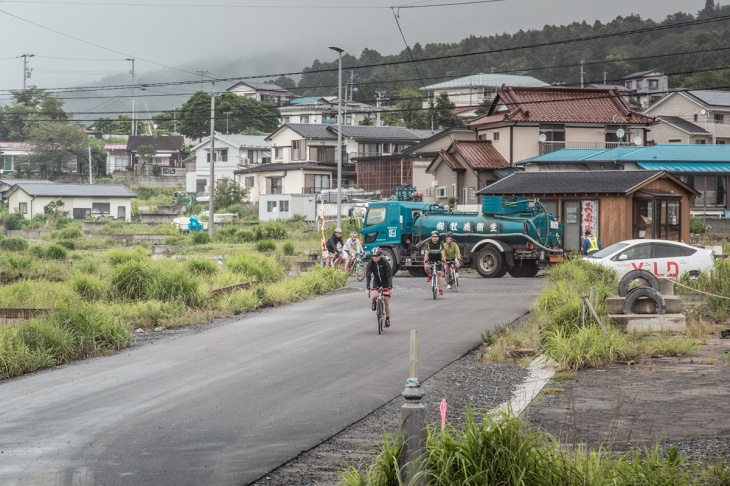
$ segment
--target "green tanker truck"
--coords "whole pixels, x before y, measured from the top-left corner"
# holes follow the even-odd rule
[[[442,234],[452,232],[461,251],[464,266],[471,266],[484,278],[498,278],[508,273],[513,277],[534,277],[540,269],[563,260],[562,239],[562,225],[545,208],[538,200],[524,198],[505,198],[498,196],[485,196],[482,201],[482,210],[478,212],[464,212],[452,211],[439,204],[399,201],[381,201],[369,203],[363,222],[362,236],[365,250],[368,254],[373,247],[380,246],[394,271],[405,270],[414,276],[424,276],[422,246],[434,230]]]

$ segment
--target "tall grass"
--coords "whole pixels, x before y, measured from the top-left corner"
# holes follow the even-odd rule
[[[240,252],[229,257],[224,265],[231,271],[250,278],[253,278],[260,282],[275,282],[284,278],[284,270],[278,262],[274,258]]]

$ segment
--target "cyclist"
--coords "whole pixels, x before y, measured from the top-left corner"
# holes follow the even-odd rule
[[[390,300],[392,292],[392,273],[391,268],[386,259],[382,258],[382,249],[379,247],[374,247],[371,252],[371,260],[368,264],[366,270],[366,288],[368,292],[368,296],[371,300],[371,310],[376,311],[376,300],[380,294],[378,289],[382,288],[382,292],[386,316],[385,327],[390,327],[390,315],[391,313]],[[371,276],[373,281],[371,286]]]
[[[358,238],[358,232],[351,232],[350,237],[344,244],[342,250],[342,254],[344,258],[344,265],[346,270],[348,270],[351,257],[356,257],[354,256],[363,252],[363,248]]]
[[[442,263],[445,259],[444,249],[444,245],[440,240],[439,233],[436,231],[432,231],[429,239],[424,246],[424,269],[428,276],[427,278],[427,282],[431,282],[432,278],[430,266],[430,262],[435,262],[438,281],[439,294],[443,296],[442,275]]]
[[[458,276],[458,271],[460,268],[460,260],[461,256],[459,247],[457,243],[453,241],[454,236],[452,232],[448,232],[445,237],[444,250],[445,260],[444,269],[447,276],[449,274],[451,261],[452,261]],[[450,282],[447,286],[448,290],[452,288]]]
[[[334,231],[331,237],[327,240],[326,245],[327,250],[328,254],[326,258],[326,266],[330,267],[334,259],[340,252],[343,246],[342,233],[342,229],[338,227]]]

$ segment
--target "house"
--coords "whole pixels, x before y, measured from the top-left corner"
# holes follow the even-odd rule
[[[710,132],[696,124],[678,116],[659,115],[656,117],[657,123],[651,127],[652,140],[656,143],[699,144],[705,144],[712,143],[712,135]]]
[[[280,107],[281,123],[286,124],[291,123],[336,125],[339,107],[337,97],[310,97],[306,98],[294,98],[286,105]],[[342,125],[358,125],[367,119],[376,119],[377,109],[367,104],[343,99],[342,108]]]
[[[567,147],[574,148],[606,148],[628,143],[644,145],[650,125],[654,124],[654,119],[631,109],[618,90],[605,89],[551,87],[517,87],[505,85],[500,89],[487,114],[473,120],[468,126],[477,131],[477,139],[490,140],[494,146],[510,164]]]
[[[61,212],[74,219],[84,219],[95,216],[113,218],[128,222],[132,220],[131,199],[138,196],[125,186],[120,184],[53,184],[33,182],[16,182],[7,192],[5,196],[11,213],[22,213],[28,220],[39,214],[45,214],[45,207],[53,201],[62,200],[64,204]]]
[[[654,238],[689,242],[690,230],[690,197],[697,195],[697,191],[677,178],[663,171],[596,171],[552,172],[516,172],[478,191],[478,195],[496,195],[506,197],[524,197],[535,198],[563,223],[564,233],[563,247],[567,251],[580,251],[581,239],[586,229],[591,229],[602,241],[605,246],[624,240],[636,238]]]
[[[724,144],[730,142],[730,91],[688,90],[684,91],[677,91],[670,93],[644,111],[646,115],[656,117],[662,116],[677,117],[692,123],[705,130],[711,134],[704,140],[708,143],[717,144]],[[662,139],[652,134],[657,143],[669,143],[669,139]]]
[[[105,174],[110,175],[114,172],[123,172],[132,169],[132,163],[130,154],[127,150],[127,144],[111,143],[105,143],[104,149],[107,153],[106,169]]]
[[[667,172],[692,188],[696,193],[689,198],[688,206],[692,214],[730,217],[730,207],[727,196],[727,191],[730,173],[730,148],[723,145],[663,144],[654,146],[640,147],[624,146],[611,149],[565,149],[521,162],[527,172],[587,171],[606,170],[631,171],[662,171]]]
[[[423,87],[419,89],[425,92],[429,99],[434,99],[444,92],[448,94],[450,100],[457,108],[464,107],[471,107],[475,108],[486,99],[491,100],[495,98],[501,86],[505,85],[519,87],[540,87],[549,86],[549,84],[530,76],[514,75],[499,73],[479,73]],[[428,101],[423,108],[428,108]]]
[[[155,172],[154,167],[179,168],[182,174],[182,162],[187,156],[185,149],[184,140],[184,136],[169,135],[167,136],[130,136],[127,142],[127,151],[130,155],[131,159],[131,163],[136,175],[151,175]],[[139,155],[139,148],[143,146],[151,146],[155,151],[154,155],[145,156]],[[167,171],[170,175],[174,175],[178,172],[173,169]]]
[[[214,147],[215,153],[214,176],[217,181],[225,178],[234,180],[234,171],[240,168],[271,163],[271,144],[267,141],[265,135],[252,135],[224,134],[216,133]],[[210,159],[211,139],[209,137],[191,149],[191,159],[186,160],[186,191],[197,193],[209,192],[210,170]]]
[[[663,97],[669,92],[668,83],[668,76],[662,72],[655,70],[648,70],[634,73],[622,78],[624,85],[628,90],[628,95],[631,103],[645,109]]]
[[[476,192],[479,188],[485,187],[502,178],[498,170],[511,170],[510,165],[494,147],[491,141],[485,140],[455,140],[447,150],[440,150],[426,170],[427,173],[433,174],[435,181],[435,197],[438,202],[446,203],[448,198],[454,198],[457,204],[468,205],[474,205],[478,203]]]
[[[0,142],[0,170],[4,173],[15,172],[19,167],[19,163],[22,158],[30,153],[30,145],[24,142]]]
[[[241,81],[228,88],[226,91],[248,98],[255,99],[256,101],[268,103],[278,107],[285,105],[292,99],[296,97],[295,94],[274,84],[268,83],[263,83],[247,81]]]

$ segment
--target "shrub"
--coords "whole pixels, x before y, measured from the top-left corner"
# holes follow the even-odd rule
[[[193,258],[185,262],[185,266],[188,272],[194,275],[213,275],[218,271],[218,267],[217,263],[211,260],[204,258]]]
[[[137,261],[128,261],[115,268],[111,276],[110,282],[113,293],[123,299],[132,300],[142,300],[148,298],[155,283],[155,274],[149,266]]]
[[[285,224],[276,220],[271,222],[267,222],[260,225],[256,228],[256,240],[271,239],[285,239],[288,234]]]
[[[254,231],[246,229],[239,229],[236,233],[236,239],[241,242],[252,242],[256,240],[256,235]]]
[[[77,226],[67,226],[54,234],[55,239],[63,240],[76,239],[83,237],[82,229]]]
[[[134,247],[128,250],[117,248],[113,248],[106,253],[110,263],[115,266],[131,262],[140,262],[148,259],[146,252],[140,247]]]
[[[690,233],[699,234],[703,234],[706,232],[706,228],[705,219],[697,216],[690,216]]]
[[[19,230],[27,225],[27,221],[22,213],[14,213],[6,215],[3,219],[3,224],[7,230]]]
[[[273,251],[276,249],[276,245],[274,241],[268,240],[261,240],[257,242],[256,247],[259,252],[266,252]]]
[[[295,249],[294,245],[292,242],[288,241],[283,244],[282,249],[284,255],[290,256],[294,255]]]
[[[64,246],[57,244],[52,244],[45,248],[45,258],[49,259],[58,260],[65,260],[68,255],[68,250]]]
[[[72,240],[58,240],[57,244],[69,250],[75,250],[76,245],[74,241]]]
[[[275,259],[260,255],[245,253],[238,253],[231,256],[226,262],[226,266],[230,271],[256,279],[261,282],[274,282],[280,280],[284,275],[283,269]]]
[[[149,291],[149,297],[168,302],[183,302],[190,307],[200,307],[204,301],[203,295],[199,292],[198,283],[194,276],[179,267],[172,267],[165,266],[158,269],[155,273],[155,278],[150,282]]]
[[[208,234],[209,233],[200,231],[201,232],[197,232],[193,233],[193,244],[197,245],[201,245],[210,243],[210,239]]]
[[[39,259],[44,259],[46,258],[46,254],[45,249],[43,246],[34,246],[30,248],[30,254],[36,258]]]
[[[170,245],[181,245],[185,243],[186,241],[185,237],[181,235],[168,235],[170,236],[165,236],[163,240],[163,244]]]
[[[81,298],[87,301],[99,301],[104,299],[108,291],[108,284],[98,276],[80,273],[74,276],[70,281],[71,287]]]
[[[3,250],[14,251],[18,252],[27,250],[30,244],[24,238],[20,237],[9,237],[11,238],[6,238],[0,241],[0,246]]]

